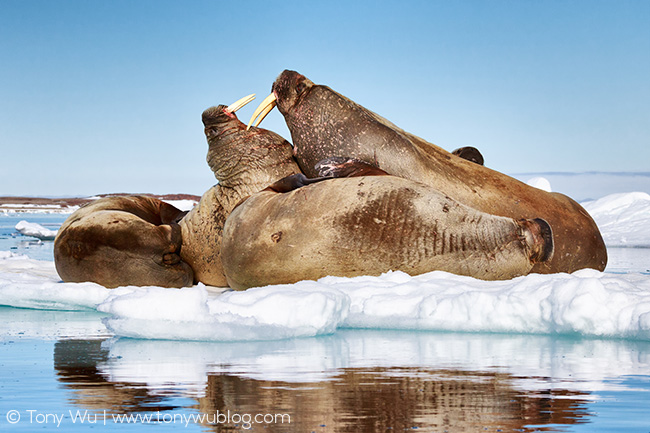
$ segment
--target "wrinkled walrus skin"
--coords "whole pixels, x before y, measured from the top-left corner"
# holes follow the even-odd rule
[[[219,183],[203,194],[199,203],[181,220],[182,238],[181,258],[194,269],[195,281],[208,285],[221,287],[228,286],[221,262],[222,250],[221,246],[223,227],[231,211],[243,200],[280,179],[301,172],[293,157],[291,144],[273,132],[258,128],[247,130],[245,125],[223,105],[207,109],[203,113],[202,118],[209,147],[207,158],[208,163]]]
[[[162,201],[151,197],[134,195],[101,198],[81,208],[68,217],[58,232],[54,244],[54,255],[56,270],[64,282],[94,282],[109,288],[132,285],[140,286],[184,287],[193,285],[193,272],[191,267],[180,258],[179,253],[181,246],[181,230],[178,222],[185,213]]]
[[[229,286],[236,289],[317,279],[326,276],[341,276],[378,275],[389,270],[399,270],[414,275],[437,270],[489,280],[508,279],[529,273],[535,263],[552,255],[552,237],[548,224],[540,220],[516,221],[510,218],[488,215],[463,205],[425,185],[395,176],[363,176],[325,180],[284,193],[277,193],[271,188],[251,196],[231,213],[224,226],[222,262]]]
[[[601,235],[593,219],[580,205],[565,195],[546,192],[530,186],[508,176],[452,154],[443,149],[399,128],[392,123],[323,85],[317,85],[295,71],[284,71],[273,84],[272,91],[276,98],[278,109],[284,116],[292,137],[296,159],[304,173],[310,177],[318,176],[314,166],[323,159],[336,156],[357,158],[379,167],[390,174],[430,185],[461,203],[486,213],[518,219],[542,218],[550,224],[554,232],[555,250],[553,260],[535,265],[533,272],[541,273],[572,272],[586,267],[603,271],[607,262],[607,252]]]

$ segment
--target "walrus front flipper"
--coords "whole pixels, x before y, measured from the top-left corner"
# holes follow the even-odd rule
[[[388,173],[364,161],[355,158],[339,157],[330,157],[319,162],[315,165],[315,169],[321,177],[339,178],[348,177],[371,176],[376,176],[389,175]]]
[[[473,162],[482,166],[484,165],[484,159],[482,155],[479,150],[473,147],[463,147],[455,150],[451,153],[469,161]]]
[[[307,178],[303,173],[298,173],[283,178],[275,182],[263,190],[266,191],[271,191],[279,193],[286,193],[295,190],[304,186],[312,184],[331,179],[331,177]],[[236,205],[239,206],[245,199]]]
[[[534,219],[524,219],[519,221],[520,231],[520,238],[529,251],[530,259],[532,263],[539,263],[548,261],[552,258],[554,251],[554,244],[551,226],[545,220],[540,218]]]
[[[389,175],[386,172],[363,161],[353,158],[335,157],[331,157],[319,162],[315,168],[320,176],[316,178],[308,178],[302,173],[295,174],[282,178],[269,186],[264,190],[282,193],[286,193],[302,187],[308,185],[334,178],[356,177],[363,176],[376,176]]]

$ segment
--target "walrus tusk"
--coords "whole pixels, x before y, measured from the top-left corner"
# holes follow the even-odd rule
[[[251,118],[246,129],[250,129],[251,125],[257,127],[266,116],[277,104],[277,99],[274,93],[272,93],[264,99],[259,105],[256,109]],[[260,117],[253,125],[253,123],[258,116]]]
[[[227,107],[226,110],[232,113],[234,113],[241,108],[250,102],[254,99],[255,99],[255,93],[248,95],[238,100]]]

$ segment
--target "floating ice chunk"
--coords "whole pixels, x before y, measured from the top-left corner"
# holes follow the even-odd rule
[[[52,240],[56,237],[57,231],[53,231],[46,228],[36,223],[32,223],[22,220],[16,224],[15,229],[20,233],[25,236],[30,236],[35,237],[42,240]]]
[[[528,185],[548,192],[552,192],[550,181],[543,177],[535,177],[530,179],[527,182]]]
[[[226,292],[216,296],[210,295],[203,285],[183,289],[143,288],[118,288],[97,309],[113,316],[105,321],[108,328],[118,335],[139,338],[222,341],[253,340],[268,340],[319,335],[334,332],[345,318],[348,310],[348,297],[335,290],[312,290],[309,284],[298,283],[294,285],[259,288],[240,292]]]
[[[629,192],[631,193],[612,194],[596,200],[582,203],[582,205],[594,219],[600,230],[606,245],[612,247],[650,247],[650,195],[643,192]]]
[[[198,202],[194,200],[186,199],[182,199],[184,200],[162,200],[182,211],[188,211],[192,209]]]

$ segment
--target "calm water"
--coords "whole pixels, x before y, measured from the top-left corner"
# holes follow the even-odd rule
[[[525,335],[475,334],[358,330],[341,330],[330,336],[290,340],[237,343],[212,343],[115,339],[104,327],[101,314],[92,313],[32,310],[0,307],[0,425],[3,432],[76,431],[91,429],[150,430],[296,432],[373,432],[378,431],[475,432],[650,432],[650,342]],[[16,218],[0,216],[0,250],[26,254],[34,258],[51,260],[52,242],[30,241],[12,234],[14,225],[22,218],[54,229],[65,217],[24,215]],[[648,272],[648,250],[611,250],[609,272]]]

